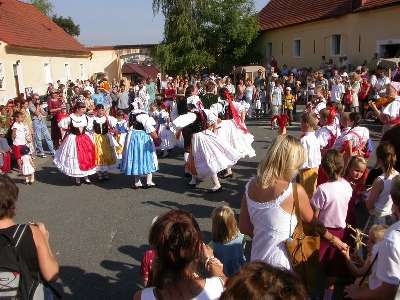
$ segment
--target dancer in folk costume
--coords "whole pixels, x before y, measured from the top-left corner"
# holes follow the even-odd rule
[[[157,123],[157,129],[158,135],[161,140],[161,145],[157,148],[163,152],[162,157],[164,158],[168,156],[168,151],[173,149],[177,143],[175,135],[170,128],[171,124],[170,115],[167,110],[162,100],[158,98],[157,103],[157,110],[153,114],[154,117]]]
[[[90,136],[87,132],[87,127],[91,125],[88,118],[85,114],[86,108],[84,102],[77,102],[74,109],[74,113],[60,121],[59,127],[68,131],[60,146],[56,151],[54,159],[54,163],[59,170],[66,175],[75,178],[77,186],[81,184],[81,179],[84,178],[85,183],[90,184],[91,182],[88,176],[92,175],[96,173],[96,162],[95,147]]]
[[[144,188],[152,188],[156,186],[152,179],[152,174],[158,170],[158,163],[156,153],[155,146],[160,144],[159,138],[155,127],[156,123],[154,119],[147,114],[144,110],[133,110],[129,116],[129,131],[127,135],[121,163],[121,171],[126,175],[134,177],[133,189]],[[140,177],[142,176],[146,176],[146,183],[143,187]]]
[[[189,112],[181,116],[174,120],[173,125],[178,131],[186,128],[187,132],[185,138],[185,143],[190,143],[190,153],[188,161],[189,168],[192,178],[189,185],[193,187],[197,185],[197,179],[211,178],[214,184],[210,192],[214,193],[221,191],[222,188],[217,175],[220,171],[225,170],[233,166],[241,158],[240,154],[222,139],[218,138],[211,129],[216,124],[218,119],[216,115],[209,110],[200,110],[195,108],[193,104],[188,105]]]
[[[316,131],[316,135],[320,144],[321,153],[322,159],[326,153],[330,150],[334,148],[336,141],[341,134],[340,126],[336,123],[336,108],[332,107],[322,109],[319,113],[319,121],[321,128]],[[327,182],[327,177],[323,170],[323,168],[319,168],[318,176],[317,185]]]
[[[95,146],[96,160],[97,171],[98,179],[101,180],[105,179],[105,180],[109,179],[109,171],[112,167],[116,166],[117,160],[115,151],[114,146],[114,139],[110,133],[116,125],[117,121],[114,117],[106,115],[105,108],[101,103],[96,106],[96,116],[92,118],[93,126],[93,141]]]
[[[124,150],[125,141],[128,131],[128,122],[125,117],[125,114],[123,110],[118,110],[116,115],[117,119],[114,130],[114,135],[116,140],[118,144],[115,149],[116,153],[117,159],[120,162],[122,158],[123,148]]]
[[[356,112],[351,113],[345,113],[342,117],[341,121],[343,128],[342,133],[336,141],[335,145],[335,149],[339,151],[344,154],[346,165],[352,156],[361,156],[367,159],[372,151],[369,131],[366,127],[360,126],[361,118],[361,114]]]
[[[254,157],[256,154],[251,145],[255,138],[249,132],[245,125],[241,120],[238,112],[240,112],[244,109],[238,102],[234,102],[232,96],[226,88],[222,88],[219,92],[218,102],[212,105],[210,110],[216,114],[221,121],[218,126],[217,132],[216,133],[217,137],[222,139],[238,152],[241,154],[241,158],[250,157]],[[224,177],[231,177],[232,172],[229,168]]]

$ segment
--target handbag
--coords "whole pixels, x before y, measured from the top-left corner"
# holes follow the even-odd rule
[[[317,280],[319,265],[320,236],[311,230],[303,227],[303,225],[300,214],[299,203],[297,188],[297,184],[294,184],[293,189],[294,204],[293,205],[292,216],[294,209],[298,221],[297,225],[292,234],[286,242],[286,247],[292,267],[299,277],[303,282],[309,293],[313,292]],[[290,232],[292,230],[290,221]]]

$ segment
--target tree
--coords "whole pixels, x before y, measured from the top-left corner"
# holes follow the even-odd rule
[[[163,71],[170,73],[179,74],[197,72],[213,64],[214,62],[213,58],[205,49],[205,38],[204,34],[200,29],[201,20],[199,19],[201,8],[207,0],[153,0],[153,10],[155,14],[160,12],[165,16],[164,33],[164,42],[156,48],[155,55],[156,60],[161,64]]]
[[[225,73],[232,71],[232,66],[244,63],[248,63],[254,59],[253,48],[252,44],[258,35],[259,28],[258,21],[256,16],[254,2],[251,0],[214,0],[209,3],[204,11],[203,31],[207,37],[206,46],[215,58],[216,63],[213,68],[218,72]]]
[[[79,36],[80,34],[80,26],[74,23],[74,22],[71,17],[66,17],[54,15],[52,18],[53,22],[54,22],[59,26],[66,32],[72,36]]]
[[[48,0],[31,0],[31,4],[35,6],[38,9],[45,15],[49,17],[52,13],[54,8],[52,3]]]
[[[258,25],[253,0],[153,0],[153,13],[161,13],[165,16],[164,35],[163,43],[156,48],[155,55],[156,59],[161,65],[165,72],[178,74],[196,72],[206,69],[226,72],[231,70],[232,65],[238,64],[247,59],[249,50],[258,32]]]

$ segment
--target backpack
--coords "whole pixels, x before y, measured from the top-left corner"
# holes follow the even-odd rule
[[[30,292],[34,286],[34,281],[30,272],[25,262],[17,252],[16,248],[17,248],[26,229],[27,225],[18,225],[11,239],[7,234],[0,234],[1,241],[0,246],[0,299],[29,299]]]
[[[0,234],[0,299],[15,300],[38,300],[53,299],[52,294],[40,281],[40,275],[37,273],[37,279],[33,278],[32,274],[23,258],[17,253],[17,248],[25,232],[28,225],[26,224],[19,224],[15,230],[13,235],[11,238],[5,234]]]

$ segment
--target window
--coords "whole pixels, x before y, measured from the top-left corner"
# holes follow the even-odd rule
[[[86,79],[85,76],[85,71],[84,64],[80,64],[80,78],[81,80],[85,80]]]
[[[281,47],[281,55],[283,58],[284,54],[284,43],[282,40]]]
[[[44,69],[45,83],[48,84],[48,83],[52,83],[52,82],[51,65],[48,63],[44,63]]]
[[[67,62],[65,65],[65,74],[66,80],[71,80],[71,73],[70,66]]]
[[[313,46],[313,52],[315,55],[316,51],[316,42],[314,39]]]
[[[301,40],[298,39],[293,41],[293,56],[296,57],[300,57],[301,55]]]
[[[4,65],[1,61],[0,64],[0,89],[4,89],[5,87],[5,70]]]
[[[337,34],[336,34],[332,36],[331,49],[331,54],[334,55],[341,55],[341,35]]]
[[[267,43],[266,52],[266,56],[269,58],[273,57],[272,56],[272,43],[270,42]]]

